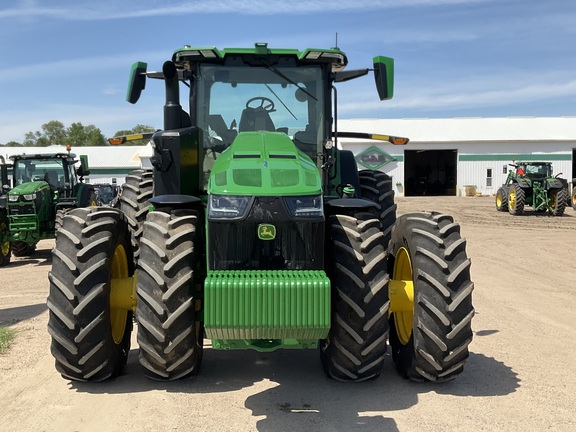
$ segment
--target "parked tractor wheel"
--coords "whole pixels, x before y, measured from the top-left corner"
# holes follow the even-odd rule
[[[29,244],[23,241],[13,241],[12,244],[12,254],[17,257],[27,257],[33,255],[36,250],[36,244]]]
[[[328,220],[330,237],[327,247],[331,252],[328,271],[332,286],[332,325],[328,338],[320,343],[320,349],[323,368],[328,377],[341,381],[362,381],[378,377],[382,369],[388,332],[388,275],[386,269],[386,254],[385,237],[380,222],[370,213],[356,213],[352,215],[331,215]]]
[[[195,295],[196,286],[199,280],[199,246],[195,244],[200,222],[197,213],[191,210],[174,210],[170,215],[159,210],[149,213],[143,227],[140,258],[138,262],[139,274],[137,288],[138,304],[137,309],[138,331],[138,342],[140,346],[140,363],[146,376],[158,380],[173,380],[197,374],[202,360],[203,338],[202,323],[195,318],[199,305],[199,296]]]
[[[6,266],[10,263],[11,257],[11,242],[6,241],[1,243],[0,244],[0,267]],[[0,213],[0,235],[8,234],[8,223],[7,216],[5,217],[5,213]]]
[[[563,189],[556,189],[550,191],[549,196],[549,202],[550,214],[554,216],[562,216],[565,210],[567,198],[566,195],[566,191]]]
[[[472,303],[473,284],[470,279],[470,263],[465,250],[466,242],[460,235],[460,227],[451,216],[435,213],[419,212],[400,216],[393,229],[389,252],[388,268],[391,275],[389,286],[390,308],[390,343],[394,362],[403,377],[416,381],[444,381],[452,379],[462,372],[464,364],[469,355],[468,347],[472,339],[471,321],[474,315]]]
[[[502,187],[500,188],[499,188],[496,194],[496,207],[497,211],[508,211],[508,194],[506,190]]]
[[[576,209],[576,183],[573,187],[573,193],[572,191],[571,201],[572,207],[575,211]]]
[[[127,219],[120,211],[109,208],[88,207],[71,210],[65,217],[54,247],[52,269],[49,274],[50,288],[47,304],[49,311],[48,330],[52,338],[51,352],[55,359],[56,369],[66,378],[78,381],[100,381],[118,376],[126,363],[130,347],[130,337],[132,329],[132,310],[126,303],[126,298],[130,299],[131,289],[125,281],[135,274]]]
[[[387,245],[390,239],[392,226],[394,225],[396,218],[396,212],[397,206],[394,202],[394,192],[392,188],[392,178],[383,172],[368,170],[359,171],[359,177],[361,189],[361,197],[376,202],[376,214],[382,225],[385,238],[385,245]]]
[[[514,183],[510,185],[508,193],[508,210],[511,215],[519,215],[523,214],[524,210],[525,200],[525,193],[518,183]]]
[[[133,171],[127,175],[120,198],[120,208],[129,218],[132,235],[132,244],[136,261],[139,255],[139,240],[142,234],[142,227],[149,209],[149,204],[148,200],[153,197],[153,174],[151,170],[140,169]]]

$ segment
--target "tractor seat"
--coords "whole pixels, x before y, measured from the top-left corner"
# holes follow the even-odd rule
[[[46,171],[45,175],[44,176],[44,180],[50,185],[51,189],[57,189],[59,186],[59,180],[58,173],[55,171]]]
[[[304,131],[299,131],[294,134],[293,141],[297,148],[298,148],[314,160],[317,156],[318,151],[317,148],[317,131],[313,129],[309,124]]]
[[[239,125],[239,132],[252,131],[276,131],[275,126],[267,111],[262,107],[252,108],[248,107],[243,110]]]

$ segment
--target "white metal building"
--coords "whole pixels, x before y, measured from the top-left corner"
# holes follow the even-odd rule
[[[386,142],[354,139],[340,139],[339,145],[355,154],[359,169],[369,165],[391,175],[397,195],[464,195],[471,190],[484,195],[492,195],[505,180],[503,166],[515,161],[552,161],[555,174],[562,173],[562,177],[571,180],[576,177],[576,117],[561,117],[537,118],[516,117],[512,118],[396,119],[361,119],[339,120],[338,131],[363,132],[409,137],[411,141],[405,146],[395,146]],[[79,147],[72,149],[72,153],[88,155],[91,174],[86,180],[91,183],[111,183],[114,178],[118,184],[122,184],[127,173],[141,167],[151,168],[149,158],[152,152],[150,146],[108,146],[104,147]],[[6,157],[19,153],[46,153],[65,152],[65,146],[52,146],[47,148],[31,147],[0,147],[0,153]]]
[[[463,118],[441,119],[364,119],[339,120],[338,131],[365,132],[408,137],[411,141],[405,146],[397,146],[387,143],[354,139],[340,139],[340,145],[354,153],[361,169],[364,161],[370,165],[370,158],[379,157],[381,165],[378,169],[392,176],[397,194],[414,195],[424,194],[437,195],[464,195],[469,189],[485,195],[493,195],[506,178],[502,167],[515,161],[552,161],[555,174],[562,173],[561,177],[571,180],[576,176],[576,117],[536,118],[517,117],[513,118]]]

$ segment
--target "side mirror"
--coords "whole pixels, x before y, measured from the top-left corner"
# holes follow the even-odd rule
[[[135,62],[132,66],[130,74],[129,83],[127,92],[126,99],[129,103],[135,104],[138,100],[142,92],[145,88],[146,79],[147,63],[141,62]]]
[[[375,82],[380,100],[385,100],[392,99],[393,95],[394,81],[394,60],[391,58],[382,56],[378,56],[373,59]]]
[[[76,171],[77,175],[82,179],[85,176],[89,175],[90,173],[88,162],[88,156],[86,155],[80,155],[80,166]]]

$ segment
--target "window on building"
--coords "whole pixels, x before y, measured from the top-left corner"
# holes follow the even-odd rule
[[[492,168],[487,168],[486,175],[486,186],[488,187],[492,187],[492,172],[493,172]]]

